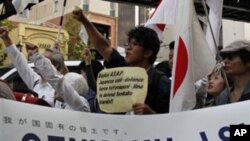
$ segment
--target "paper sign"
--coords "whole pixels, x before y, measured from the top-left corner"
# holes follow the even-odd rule
[[[132,105],[136,103],[144,103],[147,93],[148,80],[148,76],[145,70],[145,69],[137,67],[123,67],[119,68],[105,69],[98,74],[97,85],[97,96],[99,105],[102,111],[109,113],[118,113],[127,112],[132,110]]]

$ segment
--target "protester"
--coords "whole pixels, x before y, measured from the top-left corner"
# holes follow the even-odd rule
[[[165,75],[161,75],[161,73],[155,70],[152,66],[156,58],[159,51],[160,42],[156,33],[154,30],[144,27],[137,27],[129,31],[128,36],[128,46],[125,51],[126,51],[126,57],[121,56],[116,50],[111,47],[109,42],[102,36],[94,26],[84,15],[82,9],[77,9],[73,11],[73,17],[82,23],[85,27],[89,37],[89,39],[98,52],[101,54],[105,61],[105,67],[110,68],[115,67],[130,66],[134,66],[144,68],[148,73],[149,78],[148,85],[148,93],[146,98],[145,103],[135,103],[133,106],[133,110],[135,114],[149,114],[164,113],[168,113],[169,109],[170,87],[170,81]],[[159,77],[159,80],[154,79]]]
[[[32,61],[30,57],[35,53],[37,53],[39,51],[37,46],[35,44],[27,42],[25,45],[28,57],[27,56],[28,60],[28,61]]]
[[[24,56],[17,48],[12,42],[8,34],[8,29],[5,27],[0,27],[0,35],[6,47],[6,51],[14,66],[17,70],[20,76],[25,83],[29,89],[34,90],[37,94],[38,92],[38,98],[44,99],[46,101],[53,107],[54,105],[54,94],[55,92],[51,85],[49,84],[38,74],[29,66],[27,60]],[[29,55],[34,54],[38,52],[38,49],[33,49],[38,47],[33,44],[29,43],[26,44],[29,45],[25,47],[32,48],[32,49],[28,49],[27,51]]]
[[[172,71],[169,64],[169,61],[165,60],[166,61],[163,61],[157,64],[155,67],[157,70],[162,72],[166,74],[166,76],[170,78],[171,76],[171,71]]]
[[[49,59],[50,59],[52,63],[61,74],[65,74],[69,72],[69,71],[66,65],[65,66],[64,58],[63,54],[60,51],[60,47],[58,43],[55,43],[53,48],[52,49],[50,48],[45,48],[45,50],[43,54],[43,56],[44,56]]]
[[[170,42],[169,47],[169,67],[172,71],[173,67],[173,61],[174,53],[175,41],[171,41],[173,42]],[[172,77],[172,72],[171,75]]]
[[[98,73],[103,69],[102,63],[97,60],[95,60],[91,59],[91,53],[89,49],[90,48],[84,48],[83,51],[84,61],[82,61],[79,65],[80,70],[81,68],[81,73],[87,80],[89,87],[90,87],[88,92],[85,97],[88,101],[90,106],[91,112],[99,113],[101,112],[99,108],[97,103],[96,92],[96,82]]]
[[[91,53],[89,49],[90,48],[84,48],[83,51],[84,62],[83,60],[79,65],[80,69],[81,69],[81,73],[84,75],[87,80],[88,84],[92,90],[96,91],[96,83],[97,77],[99,72],[104,69],[104,68],[100,61],[91,58]]]
[[[54,54],[54,50],[50,48],[45,48],[45,50],[43,54],[46,58],[51,59],[53,54]]]
[[[28,65],[27,61],[24,56],[23,56],[12,42],[8,34],[8,30],[4,27],[0,27],[0,35],[4,42],[6,47],[7,52],[11,59],[19,74],[29,88],[32,89],[38,93],[39,97],[45,100],[54,107],[62,109],[66,109],[82,111],[90,111],[89,106],[87,101],[84,97],[80,97],[79,94],[85,95],[88,89],[88,87],[85,79],[81,81],[80,88],[84,89],[81,93],[76,91],[73,86],[71,86],[69,82],[67,82],[64,78],[55,68],[52,64],[51,61],[38,53],[36,51],[30,52],[31,57],[30,58],[34,61],[36,73],[32,68],[31,69]],[[84,78],[80,75],[76,76],[70,76],[72,82],[77,81],[81,78]],[[57,94],[54,99],[55,89]],[[61,99],[62,104],[57,100]],[[56,104],[53,103],[56,98]],[[50,83],[47,83],[49,79]],[[87,85],[84,85],[84,81],[85,83]]]
[[[8,85],[1,81],[0,82],[0,98],[2,98],[12,100],[16,100],[16,99],[12,91],[9,87]]]
[[[52,64],[50,60],[42,55],[38,54],[35,54],[31,57],[34,58],[34,62],[36,70],[45,80],[47,80],[50,85],[55,89],[56,93],[55,99],[57,100],[54,107],[58,108],[72,110],[80,111],[89,112],[90,110],[88,102],[83,96],[86,95],[86,94],[88,90],[88,86],[85,78],[79,74],[75,73],[68,73],[64,75],[60,74]]]
[[[216,65],[213,71],[208,77],[208,81],[207,96],[205,104],[205,107],[214,106],[215,106],[215,101],[218,95],[224,90],[225,90],[226,86],[226,81],[223,77],[222,70],[222,63],[221,65],[220,63]]]
[[[221,50],[221,55],[225,64],[224,69],[227,76],[232,82],[232,86],[229,92],[225,90],[222,94],[219,95],[217,101],[216,99],[216,104],[219,105],[236,102],[242,101],[250,99],[250,41],[246,40],[239,40],[232,43]]]
[[[57,71],[64,75],[69,72],[69,71],[66,65],[65,66],[64,58],[63,54],[62,54],[59,52],[53,52],[55,53],[51,56],[50,60],[52,64],[56,67]]]
[[[197,104],[195,108],[196,109],[201,108],[214,106],[216,105],[215,101],[216,101],[218,95],[219,95],[225,90],[226,86],[226,81],[223,77],[222,70],[223,65],[221,63],[217,63],[219,64],[216,64],[212,72],[208,76],[208,80],[203,82],[203,84],[197,92]]]

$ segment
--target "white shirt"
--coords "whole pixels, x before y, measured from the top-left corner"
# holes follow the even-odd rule
[[[63,99],[65,103],[59,103],[57,100],[56,104],[56,108],[64,109],[68,109],[72,110],[89,112],[90,110],[89,104],[87,100],[83,97],[81,97],[75,89],[66,81],[64,81],[64,76],[58,72],[49,60],[43,56],[39,54],[33,56],[34,60],[34,64],[36,68],[36,71],[48,80],[49,84],[55,89],[56,93],[60,95]]]
[[[27,60],[24,56],[17,48],[14,44],[6,48],[6,51],[12,62],[17,71],[24,82],[28,87],[28,88],[34,90],[37,94],[38,92],[38,97],[43,99],[49,103],[53,108],[54,104],[54,95],[55,91],[52,86],[48,83],[42,83],[42,79],[28,64]]]
[[[53,77],[53,82],[49,80],[49,82],[55,89],[57,93],[63,97],[64,102],[56,101],[55,106],[56,108],[65,109],[71,110],[80,111],[90,112],[90,107],[88,102],[84,97],[80,96],[77,92],[71,85],[66,82],[68,81],[64,81],[63,77],[61,77],[59,76],[57,80],[54,78]]]

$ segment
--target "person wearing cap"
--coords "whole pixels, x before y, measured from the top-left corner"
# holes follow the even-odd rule
[[[226,90],[221,94],[217,97],[216,104],[219,105],[236,102],[242,101],[250,99],[250,41],[246,40],[239,40],[230,44],[221,50],[220,54],[223,59],[225,66],[224,64],[224,69],[227,76],[232,84],[232,85],[229,92]]]
[[[128,45],[125,50],[126,52],[126,57],[121,56],[115,49],[111,47],[110,42],[106,40],[106,39],[95,27],[84,15],[81,9],[78,8],[73,11],[72,16],[77,20],[82,23],[88,33],[89,39],[97,51],[101,54],[105,61],[105,67],[108,68],[116,67],[131,66],[144,68],[147,72],[149,77],[147,97],[146,98],[145,103],[135,103],[133,106],[133,112],[136,114],[147,114],[168,113],[169,109],[170,89],[171,82],[165,75],[161,75],[157,70],[153,68],[154,61],[156,60],[159,51],[160,45],[160,41],[155,31],[149,28],[141,26],[131,29],[128,33]],[[159,78],[160,79],[155,81],[155,78]]]

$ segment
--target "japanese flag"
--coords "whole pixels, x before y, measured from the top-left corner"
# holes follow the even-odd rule
[[[150,28],[156,31],[157,34],[160,40],[163,40],[163,32],[166,26],[166,24],[173,24],[174,22],[175,16],[173,11],[167,10],[170,8],[174,8],[176,3],[172,0],[163,0],[162,2],[161,0],[159,4],[153,13],[150,18],[145,25],[145,26]],[[172,17],[170,18],[164,19],[165,15],[167,17]]]
[[[194,84],[196,81],[205,77],[211,72],[216,62],[216,61],[207,43],[196,14],[195,12],[193,0],[179,0],[176,12],[176,16],[177,18],[176,22],[177,34],[176,45],[174,54],[173,77],[171,93],[170,108],[170,112],[176,112],[190,110],[195,106],[196,102],[196,97]]]
[[[216,61],[208,45],[204,34],[198,21],[197,16],[194,9],[194,4],[193,0],[165,0],[158,6],[163,10],[156,10],[154,16],[150,19],[149,24],[159,23],[170,24],[175,24],[177,32],[177,36],[175,41],[174,60],[172,74],[171,96],[170,103],[170,112],[176,112],[190,110],[194,107],[196,103],[196,98],[194,82],[205,77],[210,73],[214,66]]]

